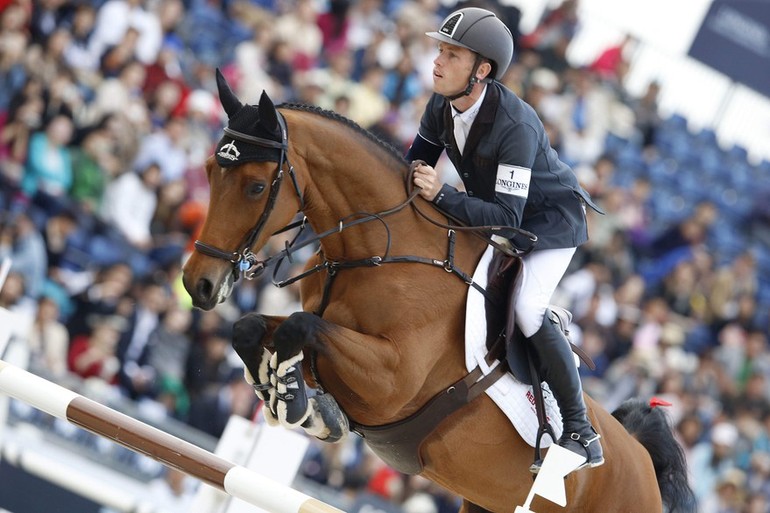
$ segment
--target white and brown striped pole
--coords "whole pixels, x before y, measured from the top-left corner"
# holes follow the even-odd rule
[[[67,421],[99,436],[109,439],[127,448],[185,473],[248,503],[273,513],[343,513],[339,509],[271,480],[244,467],[235,464],[192,444],[107,407],[26,371],[0,360],[0,392],[8,395],[56,417]]]

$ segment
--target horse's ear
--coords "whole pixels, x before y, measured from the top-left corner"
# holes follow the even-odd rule
[[[277,132],[279,128],[277,112],[272,101],[264,90],[263,91],[258,106],[259,119],[261,124],[271,132]]]
[[[243,106],[231,89],[219,68],[216,68],[216,79],[220,101],[229,118],[232,118]]]

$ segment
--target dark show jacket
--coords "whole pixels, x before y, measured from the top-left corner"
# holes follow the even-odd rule
[[[542,123],[532,107],[498,82],[487,84],[485,97],[469,132],[465,146],[465,155],[460,156],[453,132],[452,109],[445,97],[434,93],[429,101],[422,118],[419,131],[406,156],[407,161],[421,159],[434,167],[444,148],[460,176],[467,192],[463,192],[445,183],[433,201],[440,209],[472,226],[503,225],[524,229],[538,236],[536,249],[575,248],[588,240],[584,204],[603,214],[592,201],[588,193],[580,186],[572,169],[558,158],[558,154],[551,146]]]

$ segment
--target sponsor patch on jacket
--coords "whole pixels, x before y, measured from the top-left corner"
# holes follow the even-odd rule
[[[531,177],[531,169],[518,166],[503,164],[498,165],[495,187],[495,193],[508,194],[524,198],[528,197],[529,186]]]

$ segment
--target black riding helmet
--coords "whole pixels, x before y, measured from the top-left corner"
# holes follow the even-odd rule
[[[499,81],[503,77],[513,57],[513,39],[510,30],[493,12],[480,8],[470,7],[457,10],[445,18],[437,32],[429,32],[425,34],[436,40],[466,48],[476,53],[477,58],[469,80],[468,87],[462,92],[448,99],[452,100],[471,93],[472,86],[478,81],[475,77],[476,70],[481,63],[481,57],[489,60],[493,66],[490,76]],[[490,83],[492,78],[488,78],[483,80]]]

